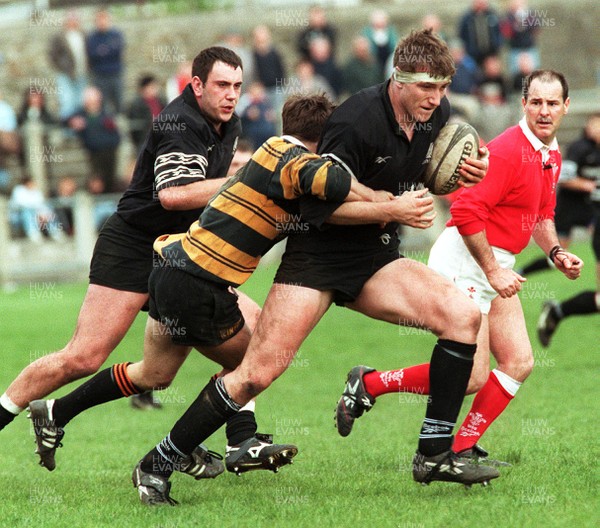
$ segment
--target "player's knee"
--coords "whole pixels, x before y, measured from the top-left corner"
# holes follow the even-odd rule
[[[523,382],[531,373],[534,367],[535,361],[532,353],[509,359],[508,361],[500,362],[497,364],[499,369],[518,382]]]
[[[63,358],[63,371],[68,379],[78,379],[95,374],[102,366],[106,358],[104,355],[82,354],[75,355],[68,355]]]
[[[466,394],[473,394],[481,390],[487,381],[488,373],[486,372],[475,372],[475,370],[472,374],[467,387]]]

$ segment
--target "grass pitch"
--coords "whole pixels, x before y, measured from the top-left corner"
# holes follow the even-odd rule
[[[350,367],[363,363],[383,370],[428,361],[435,339],[424,332],[397,328],[333,306],[302,348],[288,371],[259,399],[257,407],[259,431],[274,433],[276,440],[296,443],[300,450],[295,464],[277,473],[255,472],[237,476],[227,473],[212,481],[196,481],[182,474],[174,474],[172,495],[181,502],[177,508],[147,508],[139,502],[129,476],[138,459],[164,436],[217,368],[198,354],[190,356],[171,388],[160,395],[163,411],[144,412],[132,410],[124,399],[82,413],[67,428],[63,448],[57,451],[57,469],[51,473],[38,466],[29,421],[22,415],[0,433],[0,527],[184,528],[197,526],[240,527],[337,527],[360,526],[405,528],[464,527],[492,524],[496,527],[598,527],[598,387],[599,316],[577,317],[563,322],[549,350],[542,349],[535,335],[535,324],[543,299],[563,299],[580,290],[594,288],[593,258],[588,243],[574,248],[588,262],[582,279],[573,283],[550,271],[532,276],[521,294],[535,354],[536,368],[511,405],[486,434],[483,444],[495,457],[513,462],[489,488],[437,483],[425,488],[412,482],[410,467],[425,406],[423,397],[405,394],[380,397],[374,410],[359,420],[350,438],[339,438],[333,426],[333,411]],[[26,285],[13,292],[0,295],[2,361],[0,391],[31,361],[63,346],[70,336],[86,286],[40,282]],[[145,317],[143,313],[107,364],[140,358]],[[273,275],[273,268],[259,271],[244,289],[260,302],[264,299]],[[225,436],[221,430],[206,442],[211,449],[224,452]],[[519,260],[521,264],[540,252],[528,250]],[[467,412],[472,397],[467,397],[461,417]]]

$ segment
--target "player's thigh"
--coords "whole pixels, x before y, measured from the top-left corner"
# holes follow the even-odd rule
[[[253,331],[255,327],[261,312],[260,306],[252,299],[248,295],[236,289],[235,291],[238,296],[238,302],[239,308],[243,315],[244,320],[250,331]]]
[[[304,287],[275,283],[269,293],[243,359],[239,367],[225,378],[226,387],[233,398],[246,390],[250,392],[261,391],[286,370],[300,346],[332,303],[332,294]]]
[[[78,318],[75,332],[68,348],[75,352],[109,354],[119,343],[125,335],[148,298],[148,294],[119,290],[95,284],[89,284]]]
[[[403,258],[392,262],[375,273],[365,284],[356,300],[346,306],[370,317],[401,325],[427,328],[438,336],[465,342],[475,342],[480,322],[480,314],[475,304],[448,280],[418,261]]]
[[[225,341],[221,344],[213,346],[208,346],[204,345],[195,347],[199,352],[209,359],[222,366],[227,371],[234,370],[241,362],[246,352],[252,332],[249,326],[245,324],[238,333]]]
[[[148,315],[145,331],[143,358],[140,362],[129,365],[128,373],[133,383],[145,388],[154,387],[158,388],[166,386],[170,383],[189,354],[191,347],[174,343],[167,327]]]
[[[515,295],[505,299],[498,297],[493,300],[489,316],[490,349],[496,360],[499,369],[518,381],[523,381],[529,374],[533,366],[533,354],[526,326],[524,314],[519,297]]]

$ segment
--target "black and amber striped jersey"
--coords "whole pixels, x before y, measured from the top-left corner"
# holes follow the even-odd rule
[[[138,156],[131,183],[118,204],[117,215],[129,225],[154,238],[165,232],[177,232],[185,230],[199,215],[202,209],[186,210],[164,210],[158,197],[158,192],[165,187],[185,185],[206,179],[225,177],[234,154],[241,128],[239,117],[234,114],[229,122],[222,123],[220,135],[201,112],[189,83],[181,95],[174,99],[155,119]]]
[[[312,154],[295,138],[288,136],[271,138],[258,149],[247,164],[230,179],[211,200],[197,221],[192,224],[187,233],[160,236],[153,247],[163,257],[165,264],[215,282],[236,286],[245,282],[255,270],[260,258],[277,242],[293,232],[307,231],[310,225],[319,227],[327,218],[317,215],[310,217],[301,216],[298,197],[309,194],[324,200],[339,203],[343,202],[350,190],[352,176],[336,162]]]

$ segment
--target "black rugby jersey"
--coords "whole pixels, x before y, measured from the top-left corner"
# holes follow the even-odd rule
[[[390,80],[359,92],[348,99],[335,110],[327,122],[318,150],[321,155],[337,160],[363,184],[376,190],[385,190],[397,195],[417,187],[421,182],[425,166],[429,162],[434,141],[449,118],[450,108],[448,101],[445,97],[427,122],[414,122],[414,135],[410,141],[397,122],[387,90]],[[339,226],[327,226],[325,230],[311,229],[309,234],[301,237],[291,236],[287,246],[313,253],[330,252],[335,248],[343,252],[364,251],[374,248],[398,243],[396,232],[398,223],[388,223],[384,229],[377,225]],[[306,214],[314,208],[320,208],[328,206],[307,198],[302,200],[302,211]]]
[[[566,158],[576,164],[577,168],[577,175],[595,182],[597,188],[589,196],[592,202],[600,205],[600,146],[584,134],[584,137],[571,144],[567,152]],[[576,193],[578,192],[562,188],[560,191],[561,195],[567,192]],[[587,193],[579,193],[580,195],[585,194],[587,199]]]
[[[186,233],[160,236],[153,246],[165,260],[163,265],[177,267],[184,271],[208,280],[237,287],[247,280],[255,270],[260,258],[278,241],[293,233],[305,233],[309,228],[309,224],[320,226],[327,218],[325,210],[308,217],[300,217],[298,199],[301,195],[310,194],[320,200],[333,201],[336,209],[349,193],[352,176],[338,164],[314,154],[309,153],[303,145],[290,136],[271,138],[258,149],[247,164],[225,183],[216,195],[212,197],[198,221],[194,222]]]
[[[117,214],[128,224],[143,231],[154,238],[163,233],[185,231],[200,214],[201,209],[182,211],[171,211],[163,209],[158,198],[158,191],[164,187],[184,185],[205,179],[224,177],[232,160],[241,130],[239,118],[234,114],[229,122],[222,124],[220,136],[201,112],[189,83],[181,95],[174,99],[154,120],[137,160],[131,183],[118,203]]]

